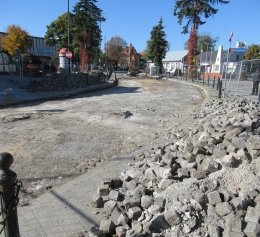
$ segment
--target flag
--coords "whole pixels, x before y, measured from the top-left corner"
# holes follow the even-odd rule
[[[229,37],[229,42],[233,41],[232,40],[233,35],[233,31],[231,31],[230,38]]]

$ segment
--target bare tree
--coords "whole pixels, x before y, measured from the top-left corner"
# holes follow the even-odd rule
[[[119,36],[113,36],[106,44],[106,51],[108,59],[108,61],[112,63],[116,68],[119,62],[121,57],[121,53],[123,49],[127,46],[127,42]]]

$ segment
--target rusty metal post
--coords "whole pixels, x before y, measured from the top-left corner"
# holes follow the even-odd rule
[[[20,237],[19,229],[17,211],[17,205],[19,201],[18,195],[20,186],[18,187],[16,178],[17,178],[16,173],[9,169],[13,161],[13,156],[9,153],[5,152],[0,154],[0,167],[1,171],[0,180],[0,198],[1,210],[2,220],[0,224],[1,231],[4,230],[5,237]],[[15,190],[15,186],[17,186],[17,190]]]
[[[214,75],[213,82],[213,89],[215,86],[215,77]]]
[[[217,85],[216,90],[218,90],[220,85],[220,78],[218,77]]]
[[[219,95],[218,93],[218,98],[221,98],[222,84],[222,80],[219,79],[219,89],[218,87],[219,91],[218,89]]]

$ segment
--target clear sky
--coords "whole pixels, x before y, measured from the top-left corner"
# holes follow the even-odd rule
[[[175,0],[100,0],[95,4],[103,10],[106,21],[101,23],[101,27],[103,38],[101,47],[104,49],[104,42],[109,40],[112,36],[119,36],[125,40],[129,45],[131,42],[138,52],[145,50],[146,46],[146,42],[150,37],[150,33],[153,27],[157,24],[162,16],[164,30],[167,36],[167,39],[171,46],[169,51],[183,50],[185,41],[189,38],[188,34],[185,35],[181,34],[182,26],[177,23],[178,19],[173,14]],[[237,40],[242,41],[246,41],[248,46],[252,44],[260,44],[260,26],[259,22],[260,12],[260,0],[230,0],[229,4],[220,4],[215,7],[220,10],[215,16],[207,19],[205,24],[199,28],[199,34],[208,33],[214,38],[219,37],[217,46],[222,45],[224,49],[228,49],[230,46],[229,38],[232,30],[233,32],[233,39],[231,43],[231,47],[235,47]],[[7,27],[13,24],[17,25],[26,30],[31,36],[44,37],[46,30],[46,26],[56,19],[62,14],[68,11],[68,3],[71,12],[78,0],[0,0],[1,5],[0,24],[0,31],[5,32]]]

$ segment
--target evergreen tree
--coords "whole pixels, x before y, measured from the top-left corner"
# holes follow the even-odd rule
[[[142,56],[142,59],[146,60],[144,61],[149,61],[150,59],[150,46],[149,48],[150,42],[152,40],[149,40],[151,39],[147,40],[146,45],[146,47],[144,51],[145,54]]]
[[[80,55],[81,71],[85,71],[88,64],[90,64],[92,61],[100,52],[99,46],[102,39],[101,32],[99,25],[100,21],[105,21],[105,19],[102,15],[102,10],[95,5],[98,0],[81,0],[74,6],[73,13],[74,11],[74,16],[72,20],[72,24],[74,28],[73,31],[74,33],[73,38],[79,46]]]
[[[174,10],[174,15],[178,17],[178,23],[181,25],[184,18],[188,20],[187,24],[183,27],[183,31],[181,33],[185,34],[189,32],[188,30],[188,26],[192,24],[192,29],[198,29],[199,26],[205,24],[205,21],[202,21],[201,18],[202,14],[205,18],[207,18],[214,15],[218,12],[218,9],[214,8],[213,6],[220,3],[222,4],[226,4],[230,2],[229,0],[176,0]]]
[[[56,45],[58,42],[59,48],[59,49],[68,47],[68,12],[65,13],[61,15],[49,25],[47,25],[47,30],[44,37],[46,41],[46,44],[52,46]],[[72,42],[73,38],[72,39],[73,32],[74,26],[73,28],[70,24],[70,44],[71,46]],[[72,13],[69,13],[69,17],[71,21],[72,20],[74,16]],[[70,46],[70,51],[71,49],[75,54],[76,49],[71,47]]]
[[[164,31],[163,32],[164,26],[161,24],[163,23],[162,18],[161,18],[158,24],[159,25],[154,26],[151,32],[150,31],[151,37],[149,42],[148,40],[149,56],[149,57],[155,65],[159,67],[159,73],[162,73],[162,60],[164,59],[169,48],[169,44],[167,40],[166,39],[166,35]]]
[[[203,16],[207,18],[214,15],[218,12],[218,9],[214,8],[213,6],[219,3],[224,4],[226,4],[230,2],[229,0],[176,0],[174,10],[174,15],[178,17],[178,23],[181,24],[184,18],[188,20],[187,24],[183,27],[183,31],[181,33],[185,34],[189,32],[188,29],[188,25],[192,25],[190,33],[190,36],[189,41],[193,42],[191,45],[188,41],[188,48],[189,52],[188,54],[188,58],[193,58],[194,56],[194,49],[197,49],[197,40],[194,44],[194,39],[198,39],[197,35],[198,29],[199,26],[205,24],[205,21],[202,21],[201,16]]]

